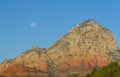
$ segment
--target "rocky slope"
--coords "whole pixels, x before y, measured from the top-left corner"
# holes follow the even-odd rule
[[[31,75],[36,76],[36,71],[37,71],[40,73],[37,75],[42,76],[47,76],[47,65],[46,60],[47,56],[46,58],[47,54],[46,56],[47,49],[42,48],[44,49],[39,48],[36,46],[35,45],[32,49],[25,52],[24,52],[16,58],[14,60],[10,61],[8,60],[4,62],[0,65],[0,69],[1,75],[13,76],[15,75],[24,76]],[[3,69],[5,70],[2,70]]]
[[[48,49],[41,49],[36,46],[32,49],[28,51],[23,53],[19,56],[13,60],[2,62],[4,63],[0,64],[0,70],[2,73],[0,74],[4,75],[9,74],[5,71],[13,68],[13,64],[14,65],[18,66],[16,65],[20,64],[25,67],[29,69],[26,70],[32,70],[37,71],[34,73],[32,72],[29,74],[39,76],[47,76],[52,77],[57,76],[66,77],[71,74],[77,73],[84,74],[88,73],[94,68],[101,68],[106,65],[107,65],[113,61],[114,61],[114,58],[107,53],[111,52],[111,51],[116,53],[116,50],[118,50],[118,48],[115,40],[110,30],[104,28],[94,21],[92,20],[88,20],[84,22],[71,29],[67,34],[62,37]],[[16,72],[17,75],[21,75],[21,73],[18,73]],[[15,69],[11,71],[16,71]],[[28,75],[26,74],[25,74],[23,75]]]
[[[63,73],[65,73],[64,75],[66,76],[73,73],[80,73],[85,74],[83,73],[89,72],[95,67],[100,68],[112,62],[113,60],[113,58],[107,55],[106,52],[111,51],[116,52],[114,51],[119,49],[118,48],[116,44],[115,40],[111,32],[108,30],[104,28],[94,21],[92,20],[88,20],[84,22],[71,29],[68,34],[65,35],[58,41],[47,50],[49,51],[48,53],[50,57],[53,62],[52,66],[56,69],[55,70],[54,72],[56,72],[61,75],[63,75]]]
[[[107,52],[107,54],[113,58],[114,60],[120,64],[120,49],[116,51],[117,52],[111,51]]]

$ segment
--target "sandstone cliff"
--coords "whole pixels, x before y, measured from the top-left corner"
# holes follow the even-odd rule
[[[84,22],[71,29],[68,34],[64,35],[61,39],[51,46],[48,50],[49,51],[48,53],[53,63],[52,66],[53,66],[55,70],[52,72],[55,72],[61,75],[65,74],[64,75],[66,76],[73,73],[79,73],[83,74],[87,72],[89,72],[94,68],[100,68],[112,62],[113,60],[113,58],[107,55],[106,52],[112,51],[115,52],[115,50],[118,50],[118,48],[116,44],[115,40],[110,30],[104,28],[94,21],[92,20],[88,20]]]
[[[0,65],[0,69],[4,69],[5,70],[0,70],[2,76],[3,75],[12,76],[16,75],[23,76],[31,75],[36,76],[35,72],[37,71],[40,73],[37,75],[42,76],[47,76],[46,71],[47,73],[47,68],[46,57],[47,59],[46,55],[47,56],[46,54],[47,50],[43,48],[44,49],[39,48],[35,46],[35,47],[32,48],[32,49],[25,52],[24,52],[16,58],[14,60],[10,61],[8,60],[4,62]]]
[[[32,75],[38,76],[38,77],[42,76],[56,77],[54,76],[66,77],[70,75],[71,74],[77,73],[84,74],[91,72],[93,69],[93,68],[97,68],[99,69],[115,60],[112,55],[111,57],[108,53],[112,51],[112,52],[116,53],[116,52],[118,49],[116,42],[113,35],[112,34],[109,30],[104,28],[93,20],[88,20],[79,24],[75,27],[70,30],[67,34],[62,37],[49,48],[47,49],[42,48],[44,49],[39,48],[36,46],[32,49],[23,53],[13,60],[2,62],[4,63],[0,64],[0,70],[2,75],[8,75],[8,72],[6,72],[9,68],[9,70],[13,68],[13,64],[15,66],[21,65],[21,68],[23,65],[26,69],[31,71],[32,70],[36,71],[36,70],[38,71],[34,73],[32,72],[28,72]],[[18,75],[24,75],[22,74],[17,72],[14,73]],[[20,72],[22,71],[27,72],[26,70],[22,70],[25,68],[22,68]],[[15,71],[18,69],[14,69],[11,71]],[[25,77],[28,73],[23,74],[25,75]],[[9,74],[10,76],[10,73]]]

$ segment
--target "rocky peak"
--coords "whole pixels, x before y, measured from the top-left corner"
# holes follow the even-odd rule
[[[34,45],[33,49],[35,50],[39,49],[38,45]]]
[[[68,72],[66,71],[70,70],[69,73],[74,72],[72,71],[80,72],[81,70],[81,74],[83,72],[87,72],[91,70],[96,67],[97,69],[98,67],[100,68],[112,62],[113,60],[113,58],[107,55],[106,52],[109,50],[115,52],[115,50],[118,50],[118,48],[115,40],[113,35],[112,34],[109,30],[104,28],[94,21],[92,20],[88,20],[79,24],[75,27],[70,30],[68,34],[64,35],[63,37],[50,47],[48,51],[48,55],[49,55],[54,64],[51,64],[57,69],[56,71],[60,72],[60,70]],[[56,66],[57,64],[57,68]]]
[[[84,32],[88,31],[92,29],[95,29],[104,28],[95,21],[91,19],[90,19],[88,20],[87,20],[79,24],[77,24],[77,26],[73,28],[69,31],[69,33],[74,32],[80,32],[80,31]]]
[[[92,20],[94,19],[90,19],[88,20],[87,20],[79,24],[79,26],[85,27],[86,26],[92,26],[94,24],[99,24],[95,22],[97,21]]]

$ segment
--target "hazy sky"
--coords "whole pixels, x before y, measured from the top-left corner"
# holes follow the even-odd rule
[[[103,26],[104,27],[110,29],[113,33],[117,41],[118,46],[120,47],[120,0],[73,0],[0,0],[0,62],[8,58],[14,58],[24,51],[30,49],[36,44],[41,48],[47,48],[56,41],[62,36],[68,32],[72,27],[81,22],[88,19],[93,19]]]

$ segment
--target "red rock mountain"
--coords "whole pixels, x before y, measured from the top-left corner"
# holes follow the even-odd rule
[[[75,27],[70,30],[67,34],[62,37],[49,48],[47,49],[42,48],[44,49],[39,48],[36,46],[34,46],[34,48],[25,52],[24,52],[16,58],[12,60],[7,60],[0,64],[0,75],[11,76],[15,75],[24,76],[32,75],[36,77],[66,77],[70,75],[71,74],[77,74],[75,73],[83,74],[90,73],[93,69],[94,68],[101,68],[107,65],[113,61],[114,61],[114,59],[113,57],[108,55],[107,53],[113,51],[111,52],[116,52],[118,49],[116,42],[110,30],[104,28],[94,21],[92,20],[88,20],[79,24]]]

